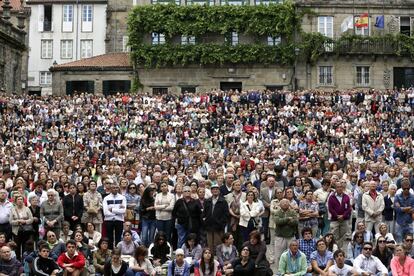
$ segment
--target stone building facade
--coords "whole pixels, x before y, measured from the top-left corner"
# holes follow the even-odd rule
[[[21,93],[22,91],[22,59],[26,49],[25,42],[25,37],[24,24],[25,16],[23,12],[16,14],[18,15],[18,19],[12,21],[11,12],[12,6],[10,5],[10,1],[7,0],[0,3],[2,4],[2,10],[0,20],[0,89],[2,92],[13,93]],[[17,26],[16,26],[11,22],[17,22]]]

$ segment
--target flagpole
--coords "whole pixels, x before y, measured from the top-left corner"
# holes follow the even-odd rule
[[[354,36],[356,34],[355,25],[355,0],[353,0],[353,30]]]

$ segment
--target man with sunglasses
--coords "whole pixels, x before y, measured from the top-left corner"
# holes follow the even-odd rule
[[[407,255],[411,256],[412,258],[414,255],[414,248],[413,244],[414,238],[413,239],[414,235],[412,233],[408,233],[404,235],[404,237],[403,246],[405,247]]]
[[[379,275],[388,276],[388,270],[380,260],[376,257],[372,255],[373,247],[372,242],[364,242],[362,253],[354,260],[353,266],[356,271],[359,275],[366,276],[375,275]]]
[[[395,233],[397,242],[401,242],[403,237],[408,233],[412,233],[413,225],[413,218],[412,218],[414,211],[414,196],[410,192],[410,188],[411,188],[409,180],[406,178],[401,181],[402,193],[396,195],[394,204],[396,212],[396,226]]]

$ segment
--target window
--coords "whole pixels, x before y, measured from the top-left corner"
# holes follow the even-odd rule
[[[242,0],[221,0],[221,5],[238,5],[236,6],[244,5],[244,2],[246,1]]]
[[[177,5],[180,5],[180,0],[152,0],[152,4],[169,4],[173,3]]]
[[[156,45],[165,44],[165,35],[163,34],[156,33],[152,33],[152,45]]]
[[[356,69],[356,83],[357,85],[366,86],[370,84],[370,67],[368,66],[357,66]]]
[[[319,66],[319,84],[322,85],[333,85],[332,70],[333,67],[331,66]]]
[[[408,35],[406,36],[411,36],[411,18],[409,17],[400,17],[400,33],[403,34]]]
[[[41,31],[51,31],[52,29],[52,6],[50,5],[45,5],[43,11],[43,17],[44,15],[43,22],[42,27],[43,27]]]
[[[73,41],[71,40],[61,40],[61,58],[64,59],[71,59],[72,57]]]
[[[182,87],[181,88],[181,93],[196,93],[196,86],[184,86]]]
[[[81,40],[81,58],[87,58],[92,57],[93,53],[93,40]]]
[[[122,45],[123,52],[130,52],[130,46],[128,45],[129,37],[127,36],[123,36]]]
[[[47,71],[43,71],[45,72],[40,72],[40,85],[51,85],[52,81],[52,73]]]
[[[195,45],[196,41],[195,42],[195,37],[193,36],[184,36],[184,34],[181,38],[181,44],[184,45]]]
[[[239,44],[239,36],[237,32],[232,32],[225,38],[228,43],[229,43],[233,46],[235,46]]]
[[[41,58],[44,59],[52,59],[53,57],[53,40],[41,40]]]
[[[365,36],[369,36],[370,34],[370,26],[371,20],[368,16],[368,26],[366,27],[356,27],[356,26],[354,23],[355,29],[355,34],[358,35]],[[360,18],[359,16],[355,16],[355,24],[359,19]]]
[[[283,3],[283,0],[255,0],[255,5],[262,5],[260,4],[265,5],[274,4]]]
[[[214,0],[186,0],[186,5],[207,5],[214,6],[215,3]]]
[[[153,95],[159,95],[168,94],[168,87],[153,87],[152,91],[153,93]]]
[[[333,38],[333,17],[331,16],[321,16],[319,17],[318,18],[318,32],[329,38]],[[325,43],[325,51],[331,52],[333,49],[333,44],[331,43]]]
[[[82,21],[85,22],[92,22],[92,5],[83,5],[82,12]]]
[[[73,22],[73,5],[63,5],[63,22]]]
[[[280,44],[281,42],[281,37],[274,37],[268,36],[267,39],[267,44],[270,46],[275,46]]]

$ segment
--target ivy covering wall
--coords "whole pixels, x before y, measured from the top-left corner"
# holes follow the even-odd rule
[[[136,6],[128,17],[129,35],[129,41],[132,51],[132,57],[141,65],[148,67],[154,67],[170,65],[179,65],[198,64],[202,65],[213,64],[238,63],[292,64],[295,56],[292,40],[293,35],[301,19],[300,15],[296,14],[294,5],[289,2],[278,4],[251,6],[221,6],[193,5],[189,6],[163,5]],[[264,42],[232,46],[228,44],[202,43],[194,45],[180,45],[172,43],[172,38],[183,35],[199,38],[209,34],[217,34],[226,35],[231,32],[249,35],[256,37],[264,36],[283,37],[283,45],[269,46]],[[152,33],[160,33],[165,35],[166,43],[162,45],[150,45],[144,40]]]

